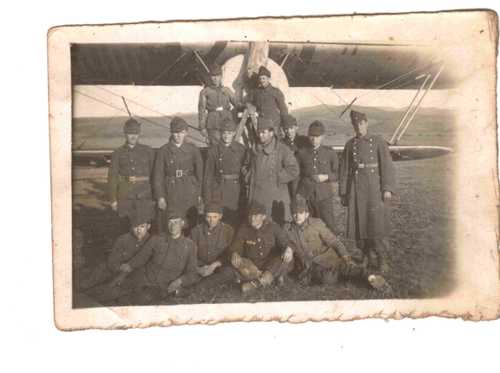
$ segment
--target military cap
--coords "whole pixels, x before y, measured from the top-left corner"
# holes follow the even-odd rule
[[[222,122],[220,129],[222,131],[236,131],[236,125],[232,119],[228,118]]]
[[[299,125],[298,124],[296,118],[289,114],[286,114],[282,116],[282,127],[284,128],[288,128]]]
[[[271,73],[265,66],[261,66],[259,69],[258,74],[258,76],[260,76],[264,75],[270,78],[271,77]]]
[[[274,130],[274,125],[273,121],[269,118],[263,117],[259,117],[258,120],[257,127],[257,131],[263,131],[267,129],[268,130]]]
[[[367,116],[363,113],[357,111],[351,110],[350,112],[350,116],[352,124],[357,124],[361,122],[362,121],[367,121]]]
[[[180,132],[184,130],[187,130],[188,126],[187,122],[183,119],[179,117],[173,117],[170,123],[171,132],[174,133]]]
[[[167,218],[168,220],[179,219],[184,219],[183,215],[180,213],[179,209],[169,206],[167,209],[167,214],[166,212]]]
[[[256,202],[254,201],[250,207],[248,212],[249,216],[254,215],[260,214],[262,215],[266,215],[266,210],[265,206],[258,202]]]
[[[308,136],[320,136],[324,134],[325,133],[325,129],[323,124],[321,121],[317,120],[311,123],[308,129]]]
[[[136,134],[140,133],[141,126],[139,122],[133,118],[129,118],[125,123],[123,128],[124,132],[124,133],[131,134]]]
[[[153,216],[153,212],[152,207],[150,203],[146,203],[138,206],[133,212],[130,217],[130,223],[131,227],[136,227],[142,224],[151,222]]]
[[[215,75],[222,75],[222,71],[221,66],[217,64],[212,64],[209,70],[210,71],[210,75],[214,76]]]
[[[205,213],[215,213],[222,214],[223,212],[221,204],[215,201],[212,201],[208,203],[207,204],[205,207]]]
[[[291,205],[291,209],[292,213],[307,212],[309,211],[308,207],[307,202],[301,195],[297,195],[295,199],[292,201]]]

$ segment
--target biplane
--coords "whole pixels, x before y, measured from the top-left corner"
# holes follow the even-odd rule
[[[245,80],[263,64],[272,72],[272,83],[283,91],[286,97],[291,90],[318,87],[328,89],[344,103],[335,114],[348,125],[346,112],[357,103],[357,98],[344,100],[339,92],[345,89],[382,90],[412,90],[412,96],[391,137],[386,139],[394,160],[412,160],[436,157],[450,153],[452,149],[444,146],[418,145],[400,145],[400,141],[414,119],[425,97],[432,89],[453,89],[456,79],[445,67],[443,58],[427,47],[400,43],[303,42],[270,41],[254,42],[233,40],[208,43],[74,44],[71,48],[71,71],[73,87],[94,86],[102,90],[116,86],[170,86],[174,87],[197,86],[201,87],[209,82],[209,66],[217,64],[223,67],[223,85],[230,87],[238,94],[244,94]],[[74,161],[108,162],[113,149],[85,142],[74,142],[72,152]],[[122,98],[124,103],[121,107],[82,90],[74,89],[73,95],[85,95],[99,104],[107,105],[126,115],[135,115],[127,109],[127,99],[141,105],[140,98]],[[162,127],[168,134],[168,124],[137,116],[143,123]],[[193,137],[194,143],[200,147],[207,146],[200,137]],[[344,145],[330,144],[338,152],[342,152]],[[192,125],[194,132],[198,130],[197,125]],[[119,95],[108,89],[109,94]]]

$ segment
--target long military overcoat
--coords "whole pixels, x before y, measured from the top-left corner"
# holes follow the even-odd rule
[[[386,237],[390,232],[389,207],[383,200],[383,191],[395,192],[395,168],[386,142],[382,137],[369,134],[360,138],[354,137],[347,142],[343,153],[340,170],[339,192],[341,196],[346,198],[348,202],[348,214],[346,232],[347,238],[352,240],[373,239],[380,239]]]

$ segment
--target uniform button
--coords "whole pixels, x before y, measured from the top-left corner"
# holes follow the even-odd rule
[[[375,172],[372,168],[371,172],[374,173]]]

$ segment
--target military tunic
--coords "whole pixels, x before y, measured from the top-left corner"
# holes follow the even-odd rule
[[[247,223],[241,226],[236,235],[230,249],[231,253],[238,253],[241,257],[250,260],[260,271],[269,271],[275,276],[283,274],[289,271],[293,268],[293,264],[284,264],[280,258],[289,243],[287,235],[279,225],[267,218],[260,228],[256,229]]]
[[[111,202],[118,201],[118,213],[120,217],[128,217],[137,208],[138,204],[147,203],[152,203],[152,188],[150,179],[153,170],[154,160],[154,150],[147,145],[137,144],[132,148],[125,144],[112,153],[111,162],[108,173],[109,198]]]
[[[241,170],[246,157],[246,150],[244,146],[237,142],[233,141],[229,146],[219,143],[209,148],[205,165],[203,192],[204,202],[216,201],[222,205],[224,214],[224,220],[231,224],[235,224],[237,220],[238,211],[240,204],[240,196],[242,187],[241,178]]]
[[[355,137],[348,141],[344,149],[340,171],[339,191],[341,196],[348,200],[347,238],[355,240],[374,239],[382,239],[389,234],[389,219],[388,208],[382,198],[384,191],[395,192],[395,171],[392,159],[387,144],[381,136],[369,134],[360,138]]]
[[[299,176],[299,168],[296,158],[287,146],[273,138],[271,142],[264,146],[259,144],[251,154],[250,159],[249,172],[247,175],[249,186],[249,198],[250,204],[254,201],[258,202],[266,207],[267,213],[272,219],[281,225],[286,221],[291,221],[290,204],[290,193],[287,185]]]
[[[154,194],[156,199],[165,198],[168,207],[178,212],[187,219],[188,224],[192,226],[196,220],[198,200],[201,195],[201,186],[203,171],[203,164],[200,152],[194,145],[185,142],[179,147],[174,144],[172,140],[159,149],[157,155],[154,172]]]
[[[323,267],[331,269],[336,268],[341,264],[342,258],[348,255],[347,249],[337,236],[334,235],[322,220],[310,217],[303,225],[299,226],[293,222],[285,226],[285,230],[291,243],[295,253],[302,262],[310,262],[318,264]]]
[[[234,231],[230,225],[221,222],[216,226],[211,231],[206,223],[202,223],[193,228],[191,232],[190,237],[196,245],[198,266],[207,265],[212,263],[218,260],[224,264],[228,262],[227,251],[233,239]]]
[[[269,118],[273,121],[276,135],[281,122],[281,116],[288,113],[288,108],[286,104],[284,95],[280,89],[269,84],[266,88],[260,87],[251,90],[248,99],[256,108],[259,116]]]
[[[297,189],[297,193],[303,196],[308,202],[315,217],[320,217],[334,233],[336,229],[334,215],[334,183],[337,182],[338,168],[338,158],[334,150],[325,146],[319,146],[316,150],[311,146],[300,149],[297,153],[297,158],[300,169],[300,176]],[[328,175],[328,179],[323,182],[317,182],[313,180],[313,176],[323,174]]]
[[[197,287],[202,288],[214,288],[225,283],[231,282],[237,279],[235,271],[230,265],[229,260],[229,248],[234,236],[234,229],[229,225],[221,222],[216,226],[211,231],[206,223],[198,224],[191,232],[190,237],[195,244],[197,251],[197,259],[198,267],[209,265],[218,260],[221,264],[212,274],[201,279]]]
[[[231,104],[235,105],[235,99],[233,93],[226,87],[221,86],[217,87],[213,85],[209,85],[200,92],[198,107],[199,126],[201,130],[206,129],[211,145],[215,144],[220,141],[221,131],[220,125],[226,120],[232,120],[231,108]]]
[[[300,135],[296,135],[294,139],[292,140],[285,136],[281,141],[292,151],[297,159],[297,154],[300,149],[307,147],[311,144],[307,136]],[[296,195],[298,186],[299,178],[298,178],[289,183],[289,191],[292,198]]]

